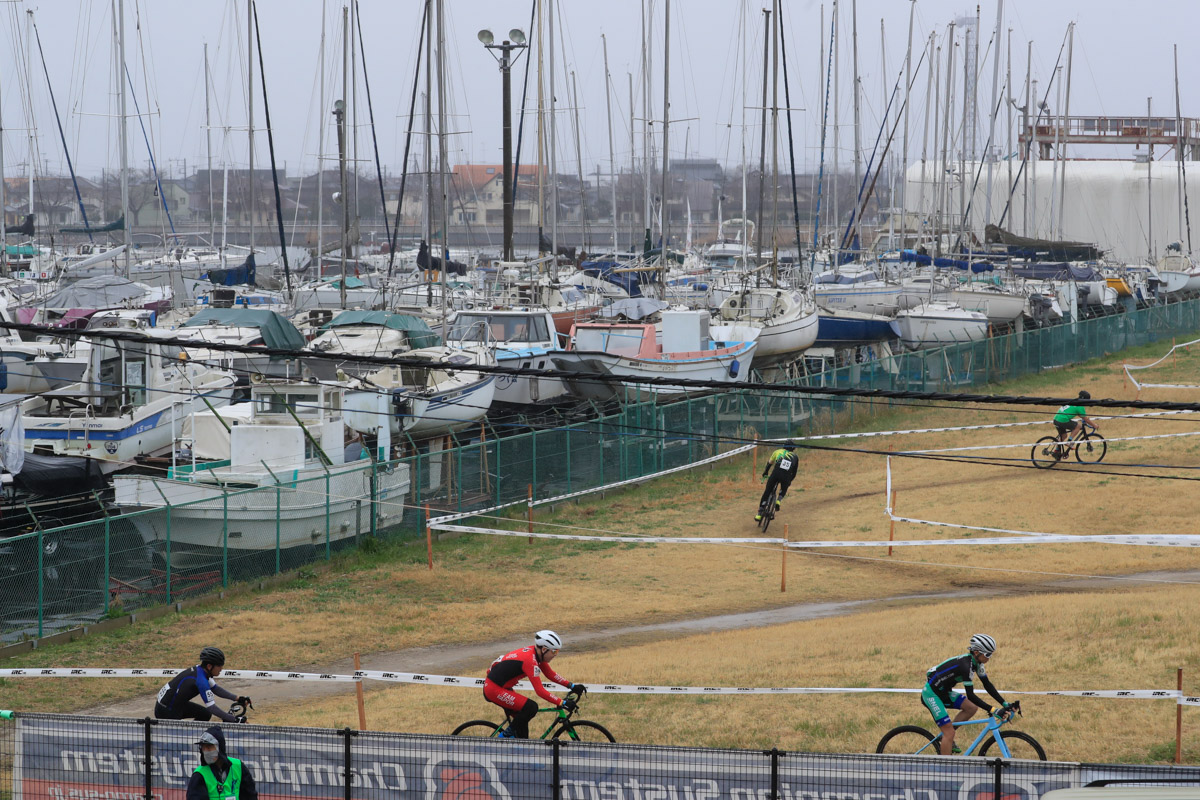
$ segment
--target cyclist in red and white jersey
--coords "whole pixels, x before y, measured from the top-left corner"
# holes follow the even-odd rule
[[[569,682],[548,665],[562,647],[561,637],[551,630],[541,630],[535,636],[534,645],[520,648],[497,658],[488,669],[484,687],[484,695],[487,700],[503,708],[511,720],[507,730],[499,735],[528,739],[528,724],[538,710],[537,702],[512,690],[513,686],[523,678],[528,679],[537,695],[550,704],[571,711],[574,707],[574,698],[559,699],[542,684],[542,676],[578,695],[586,691],[585,685]]]

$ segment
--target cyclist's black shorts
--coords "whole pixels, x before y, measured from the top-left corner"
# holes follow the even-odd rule
[[[1079,423],[1073,419],[1072,421],[1065,423],[1055,421],[1054,424],[1060,435],[1072,432],[1077,428]]]
[[[213,715],[207,708],[199,704],[190,701],[173,708],[169,708],[159,703],[155,703],[155,718],[170,720],[195,720],[203,722],[211,720]]]

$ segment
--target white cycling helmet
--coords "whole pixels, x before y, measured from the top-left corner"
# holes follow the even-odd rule
[[[996,643],[993,638],[985,634],[977,634],[971,637],[969,644],[969,649],[979,653],[990,658],[994,653],[996,649]]]
[[[549,630],[540,630],[535,635],[535,645],[548,648],[554,650],[560,650],[562,646],[562,642],[561,637],[553,631]]]

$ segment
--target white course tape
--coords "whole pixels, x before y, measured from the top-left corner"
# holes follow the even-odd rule
[[[1200,536],[1195,535],[1173,536],[1151,535],[1094,535],[1042,534],[1014,531],[1005,532],[1020,534],[1020,538],[1008,537],[979,537],[963,539],[921,540],[835,541],[792,541],[787,544],[788,548],[796,549],[862,547],[919,547],[942,546],[1030,544],[1096,543],[1126,545],[1193,548],[1200,547]],[[933,523],[893,516],[896,521],[969,528],[972,526],[957,526],[947,523]]]
[[[1163,357],[1149,364],[1141,365],[1122,364],[1127,378],[1139,391],[1143,388],[1171,388],[1200,389],[1200,385],[1160,384],[1140,383],[1131,375],[1131,370],[1143,370],[1153,368],[1171,356],[1176,351],[1200,343],[1200,339],[1173,345]]]
[[[1012,448],[1029,448],[1034,446],[1038,443],[1029,443],[1027,444],[996,444],[949,448],[898,451],[897,455],[918,454],[929,454]],[[1200,436],[1200,431],[1193,432],[1182,432],[1131,437],[1124,437],[1106,438],[1106,443],[1196,436]],[[1072,442],[1070,446],[1074,447],[1077,442]]]
[[[754,694],[813,694],[920,693],[919,688],[861,687],[739,687],[589,684],[588,693],[623,694],[737,695]],[[469,688],[481,688],[484,684],[484,678],[434,674],[360,670],[351,675],[250,670],[224,670],[223,678],[299,681],[352,682],[365,680]],[[30,669],[0,669],[0,678],[37,677],[170,677],[181,670],[170,669],[45,668]],[[1056,691],[1006,691],[1006,694],[1106,698],[1157,699],[1176,699],[1180,704],[1200,706],[1200,697],[1181,696],[1179,690],[1060,690]],[[521,691],[529,691],[533,688],[526,680],[512,687]],[[556,691],[564,691],[561,687],[548,683],[547,688]]]
[[[470,526],[435,524],[431,521],[430,528],[436,530],[487,534],[492,535],[580,541],[633,543],[704,544],[784,544],[786,540],[779,538],[742,538],[738,537],[718,538],[642,536],[607,536],[541,533]]]
[[[672,474],[693,469],[753,450],[757,445],[750,444],[691,463],[634,478],[547,498],[536,499],[531,503],[527,500],[519,500],[467,512],[454,513],[432,518],[430,522],[431,526],[452,521],[488,514],[492,512],[520,505],[537,506],[562,502],[575,498],[628,485],[639,483]]]

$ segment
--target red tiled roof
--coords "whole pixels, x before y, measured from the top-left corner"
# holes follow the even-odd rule
[[[453,179],[460,187],[478,190],[495,180],[503,174],[503,165],[495,164],[459,164],[453,168]],[[537,165],[523,165],[519,167],[518,176],[536,178],[537,174]]]

